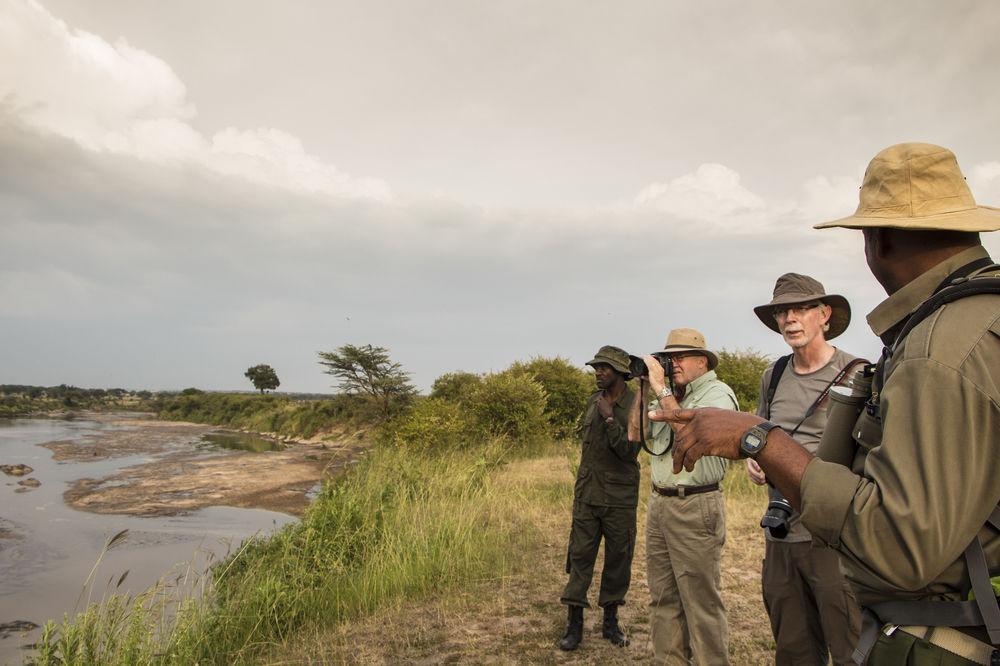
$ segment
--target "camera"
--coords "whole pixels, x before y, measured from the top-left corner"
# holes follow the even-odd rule
[[[789,521],[793,512],[793,508],[786,498],[775,488],[769,487],[769,501],[767,509],[760,522],[761,527],[767,529],[772,537],[778,539],[785,539],[789,531]]]
[[[648,376],[648,369],[643,358],[639,356],[629,355],[629,373],[634,378],[644,378]],[[672,362],[668,354],[661,352],[656,352],[651,355],[658,360],[664,371],[668,384],[672,385]]]

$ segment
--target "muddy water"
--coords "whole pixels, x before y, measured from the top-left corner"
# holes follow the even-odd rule
[[[97,458],[94,462],[54,461],[52,450],[38,445],[55,441],[91,441],[103,431],[142,427],[114,422],[0,419],[0,464],[15,465],[22,462],[34,470],[22,478],[0,474],[0,624],[25,620],[38,624],[74,611],[83,585],[107,538],[121,530],[129,529],[128,539],[105,556],[95,577],[93,600],[99,599],[112,581],[129,571],[120,591],[140,592],[172,571],[184,571],[185,563],[194,561],[196,569],[203,569],[209,557],[220,557],[250,535],[271,532],[296,518],[283,513],[262,510],[212,506],[182,515],[155,517],[90,513],[68,507],[62,495],[78,479],[111,477],[123,469],[152,462],[155,454],[133,453],[121,457]],[[38,639],[39,630],[0,638],[0,663],[19,663],[31,652],[21,647]],[[31,488],[17,484],[28,477],[37,479],[41,485]]]

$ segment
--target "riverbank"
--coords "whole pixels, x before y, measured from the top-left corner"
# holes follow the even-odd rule
[[[88,462],[132,456],[143,456],[142,461],[102,477],[77,479],[65,492],[64,499],[72,508],[98,513],[143,516],[167,516],[183,514],[211,506],[255,508],[301,516],[316,493],[322,480],[358,462],[369,447],[363,432],[342,435],[342,439],[327,437],[296,440],[289,437],[269,439],[276,445],[266,452],[231,450],[210,445],[204,439],[219,431],[215,426],[182,422],[161,421],[114,414],[89,414],[88,419],[114,426],[72,440],[48,442],[42,445],[52,451],[55,460],[66,462]]]

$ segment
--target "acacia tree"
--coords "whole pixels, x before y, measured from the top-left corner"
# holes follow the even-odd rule
[[[326,368],[322,371],[339,379],[339,389],[347,394],[361,396],[373,403],[382,418],[387,418],[400,408],[408,404],[416,394],[416,389],[410,382],[408,373],[404,371],[399,363],[392,362],[386,348],[369,345],[359,346],[346,344],[332,352],[319,352],[320,364]]]
[[[270,365],[264,364],[260,364],[248,368],[245,375],[262,394],[267,390],[274,390],[281,384],[274,369]]]

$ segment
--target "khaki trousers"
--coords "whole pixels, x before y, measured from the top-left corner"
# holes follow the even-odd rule
[[[666,497],[653,492],[648,505],[646,542],[648,582],[651,598],[651,634],[654,664],[688,664],[711,665],[728,664],[728,627],[725,609],[721,595],[721,554],[725,539],[725,500],[720,490],[683,497]]]
[[[762,575],[762,587],[764,603],[770,619],[776,644],[776,666],[827,666],[829,653],[835,666],[853,665],[852,653],[858,641],[861,624],[860,614],[853,591],[841,572],[838,554],[830,548],[807,542],[780,542],[767,540]]]

